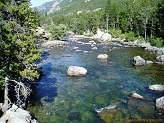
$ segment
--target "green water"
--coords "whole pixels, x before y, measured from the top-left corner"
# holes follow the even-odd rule
[[[43,68],[43,76],[35,87],[35,92],[33,96],[33,100],[30,101],[28,108],[29,111],[33,113],[40,123],[102,123],[109,122],[113,123],[128,122],[123,119],[162,119],[162,114],[157,111],[154,106],[155,104],[155,99],[160,97],[164,94],[160,93],[151,92],[148,88],[148,86],[158,83],[159,84],[164,84],[164,66],[155,64],[146,66],[139,67],[135,67],[131,64],[131,60],[134,56],[139,55],[144,58],[150,60],[155,61],[155,55],[149,53],[149,52],[137,47],[128,47],[122,46],[118,43],[109,43],[103,44],[99,42],[97,44],[98,50],[94,51],[91,51],[91,46],[87,45],[77,44],[73,42],[69,42],[69,46],[62,48],[64,47],[53,48],[49,50],[43,49],[43,60],[40,64]],[[87,69],[88,71],[87,75],[83,77],[71,77],[66,75],[68,67],[73,65],[81,66]],[[137,102],[130,101],[130,97],[133,92],[135,92],[145,97],[145,98],[151,102]],[[96,110],[112,105],[116,106],[115,108],[108,112],[101,115],[96,112]],[[100,60],[96,59],[97,55],[101,53],[106,53],[110,57],[106,60]],[[86,50],[90,53],[76,52],[71,49],[75,46],[78,46],[82,51]],[[80,40],[83,42],[87,42],[87,40]]]

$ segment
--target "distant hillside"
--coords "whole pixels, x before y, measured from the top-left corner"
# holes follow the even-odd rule
[[[81,12],[88,12],[92,10],[94,10],[100,8],[104,8],[105,5],[107,0],[53,0],[55,1],[48,2],[44,4],[41,6],[37,7],[37,8],[41,13],[45,13],[47,12],[49,14],[57,14],[55,15],[64,14],[72,14],[72,13],[80,11]]]
[[[43,4],[40,6],[34,7],[41,13],[45,13],[49,12],[52,8],[53,5],[56,0],[52,0],[54,1],[47,2]]]

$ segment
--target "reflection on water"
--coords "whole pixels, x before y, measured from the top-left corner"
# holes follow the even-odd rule
[[[32,112],[38,119],[42,123],[101,123],[108,122],[119,123],[121,119],[146,118],[161,118],[162,114],[158,113],[154,106],[154,100],[164,94],[151,92],[148,88],[149,85],[156,83],[164,84],[163,78],[164,76],[164,66],[155,64],[153,65],[139,67],[135,67],[131,64],[131,60],[134,56],[139,55],[144,58],[155,61],[155,56],[144,50],[140,48],[134,47],[129,47],[121,46],[118,42],[104,44],[100,42],[94,45],[99,49],[97,50],[90,50],[94,46],[85,43],[89,40],[81,40],[81,43],[69,42],[68,47],[60,47],[48,50],[44,49],[43,57],[43,61],[40,63],[43,68],[43,75],[38,83],[35,88],[35,92],[33,98],[39,99],[30,105],[29,104],[28,110]],[[83,77],[71,77],[66,75],[68,67],[73,65],[82,66],[88,70],[88,74]],[[150,101],[146,102],[135,100],[131,100],[130,97],[133,92],[138,93],[143,96]],[[96,59],[97,55],[101,53],[107,53],[109,57],[107,60],[100,60]],[[106,110],[98,114],[99,113],[95,111],[101,109],[104,107],[109,107],[112,105],[116,106],[110,110]],[[77,51],[73,50],[74,46],[79,47]]]

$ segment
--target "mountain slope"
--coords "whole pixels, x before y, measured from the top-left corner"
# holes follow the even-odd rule
[[[93,10],[99,8],[104,8],[105,5],[107,0],[55,0],[46,4],[51,4],[51,5],[47,5],[43,7],[39,7],[42,8],[43,8],[47,6],[49,8],[45,9],[46,11],[43,12],[49,12],[47,13],[49,14],[57,14],[55,15],[64,14],[69,14],[80,11],[83,12],[87,12],[91,10]],[[42,12],[44,11],[40,11],[40,9],[37,9],[41,12]],[[53,5],[52,3],[53,1]],[[51,8],[49,7],[51,6]]]
[[[49,12],[52,8],[53,3],[57,0],[52,0],[54,1],[47,2],[43,4],[40,6],[34,7],[41,13],[45,13]]]

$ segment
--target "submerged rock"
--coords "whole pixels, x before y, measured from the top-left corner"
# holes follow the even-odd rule
[[[139,56],[135,56],[133,59],[132,63],[136,66],[140,66],[145,65],[145,60]]]
[[[155,91],[164,91],[164,85],[157,84],[149,86],[149,89]]]
[[[83,76],[87,74],[87,70],[85,68],[77,66],[69,66],[67,73],[68,75],[73,76]]]
[[[153,101],[141,98],[135,98],[131,97],[128,102],[128,106],[129,106],[138,111],[146,116],[149,116],[153,111],[154,113],[155,108],[154,103]]]
[[[78,121],[82,121],[82,118],[80,112],[72,112],[68,114],[68,119],[71,121],[77,120]]]
[[[99,59],[107,59],[108,57],[108,55],[106,54],[100,54],[96,57]]]
[[[157,98],[156,101],[156,107],[159,112],[163,112],[164,114],[164,95],[163,97]]]
[[[106,123],[107,121],[107,123],[115,118],[118,112],[118,110],[116,109],[103,109],[102,112],[101,112],[98,114],[102,120],[103,119]]]

